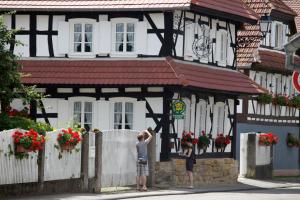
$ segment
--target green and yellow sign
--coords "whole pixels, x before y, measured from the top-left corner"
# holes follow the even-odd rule
[[[180,99],[175,99],[174,101],[173,99],[172,106],[172,114],[174,119],[183,119],[185,114],[186,106],[185,102]]]

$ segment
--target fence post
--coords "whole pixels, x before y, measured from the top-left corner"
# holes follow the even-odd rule
[[[83,135],[82,142],[81,159],[81,172],[82,186],[82,190],[86,192],[88,191],[88,187],[89,183],[88,179],[88,175],[89,153],[89,136],[88,132],[84,134]]]
[[[156,153],[156,135],[155,131],[151,131],[150,133],[152,134],[152,139],[149,144],[148,147],[148,154],[149,170],[148,185],[150,186],[154,186],[155,182],[155,171]]]
[[[102,149],[103,137],[103,133],[101,132],[97,132],[95,135],[95,178],[94,193],[100,193],[101,191],[101,183],[102,165]]]
[[[44,142],[43,147],[43,149],[38,152],[38,175],[39,191],[42,192],[43,192],[44,188],[44,181],[45,175],[44,177],[45,171],[45,149],[46,151],[45,146],[46,146]]]

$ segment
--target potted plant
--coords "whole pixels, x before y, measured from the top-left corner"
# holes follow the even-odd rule
[[[196,145],[198,143],[198,139],[194,138],[192,138],[194,135],[194,133],[185,131],[183,131],[181,141],[180,139],[181,144],[181,148],[184,149],[188,147],[188,144],[187,143],[189,142],[193,144],[194,145]]]
[[[293,95],[290,99],[290,106],[294,107],[299,108],[300,104],[300,97],[298,96]]]
[[[278,136],[274,135],[276,134],[270,133],[261,133],[259,136],[259,145],[264,146],[269,146],[277,144],[279,140]]]
[[[215,140],[215,146],[217,150],[217,153],[220,149],[221,152],[224,152],[227,145],[231,143],[230,136],[228,135],[224,136],[224,134],[220,133],[222,134],[217,134],[217,136]]]
[[[272,95],[270,94],[260,94],[257,99],[258,102],[262,104],[268,104],[272,103]]]
[[[204,153],[205,153],[210,143],[210,138],[206,135],[205,131],[201,131],[201,134],[198,139],[198,145],[197,143],[198,150],[198,154],[202,148],[203,152]]]
[[[18,153],[26,153],[34,151],[38,151],[43,149],[43,145],[45,141],[45,139],[43,135],[39,135],[37,132],[32,129],[30,129],[30,130],[23,133],[23,132],[16,130],[12,136],[14,141],[15,148],[15,152]]]
[[[73,129],[71,128],[66,129],[68,130],[63,129],[61,133],[58,134],[57,140],[60,146],[61,150],[69,150],[67,151],[74,149],[77,144],[81,141],[81,137],[79,133],[79,132],[71,130]]]
[[[285,95],[275,95],[275,97],[273,99],[273,103],[274,105],[285,106],[289,105],[289,98]]]
[[[288,134],[286,140],[287,146],[290,147],[297,146],[298,144],[298,139],[296,137],[295,138],[293,134],[289,133]]]

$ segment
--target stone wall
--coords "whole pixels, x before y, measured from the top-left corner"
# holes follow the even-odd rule
[[[194,185],[198,186],[210,184],[228,184],[237,182],[238,172],[238,168],[237,163],[234,159],[228,158],[212,158],[210,159],[197,159],[197,163],[194,166]],[[188,179],[186,174],[185,163],[185,159],[174,159],[168,162],[156,162],[156,178],[155,182],[156,186],[166,187],[167,186],[184,187],[188,185]]]

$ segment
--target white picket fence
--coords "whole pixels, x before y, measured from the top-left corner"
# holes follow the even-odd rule
[[[102,187],[107,187],[131,185],[135,184],[136,170],[136,144],[138,131],[126,130],[111,130],[103,132],[102,149],[102,176],[101,181]],[[12,136],[15,130],[10,130],[6,131],[0,132],[0,185],[21,183],[38,182],[38,167],[37,163],[38,153],[29,152],[29,158],[20,160],[16,159],[14,155],[10,153],[10,145],[13,152],[14,148],[13,140]],[[65,179],[80,178],[81,172],[81,145],[77,145],[75,150],[71,153],[66,151],[62,152],[58,147],[56,139],[61,129],[55,131],[46,133],[45,153],[44,172],[44,180],[47,181],[61,180]],[[89,178],[93,178],[95,175],[95,133],[89,133]]]
[[[75,150],[69,151],[64,151],[62,152],[59,147],[58,149],[57,135],[62,131],[60,130],[56,130],[58,131],[48,132],[46,133],[45,154],[45,158],[44,177],[45,181],[58,180],[76,178],[80,178],[81,160],[81,145],[77,145]]]
[[[7,184],[21,183],[36,182],[38,181],[38,176],[37,153],[30,153],[29,158],[20,160],[21,159],[16,159],[14,155],[9,153],[11,148],[12,152],[14,147],[12,135],[17,130],[13,129],[14,130],[9,130],[0,132],[0,185]]]

